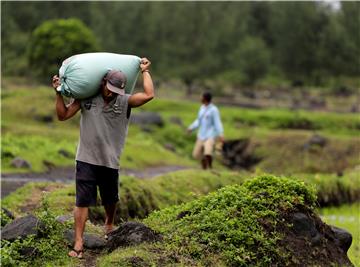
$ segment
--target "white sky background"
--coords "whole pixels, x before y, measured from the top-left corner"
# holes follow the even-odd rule
[[[341,1],[333,0],[318,0],[316,1],[321,2],[330,6],[335,10],[339,10],[341,6]]]

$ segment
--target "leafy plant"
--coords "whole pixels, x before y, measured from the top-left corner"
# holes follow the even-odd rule
[[[62,61],[71,56],[80,53],[93,52],[99,49],[96,38],[90,29],[79,19],[61,19],[46,21],[35,29],[30,40],[29,49],[29,62],[32,67],[36,66],[37,74],[41,77],[43,81],[48,81],[57,71]]]
[[[2,266],[27,266],[31,265],[36,266],[43,266],[51,262],[60,264],[68,261],[67,254],[67,246],[64,239],[64,231],[66,226],[56,221],[55,215],[50,211],[47,196],[43,194],[41,208],[35,213],[44,227],[38,227],[39,234],[27,236],[26,238],[21,239],[19,238],[12,242],[4,240],[1,243],[1,260]]]
[[[1,227],[5,226],[7,224],[13,220],[4,212],[5,211],[1,209],[0,211]]]

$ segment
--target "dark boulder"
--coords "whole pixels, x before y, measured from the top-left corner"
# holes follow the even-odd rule
[[[18,253],[24,257],[29,258],[34,258],[38,256],[39,254],[39,250],[37,248],[31,247],[25,246],[27,247],[21,247],[18,252],[20,252]]]
[[[321,235],[317,229],[314,220],[310,217],[303,213],[297,212],[299,213],[294,213],[292,219],[293,229],[297,236],[300,237],[304,237],[308,238],[311,242],[312,245],[316,246],[320,244],[321,242]]]
[[[60,149],[59,151],[58,149],[58,154],[66,158],[72,158],[70,159],[74,158],[74,154],[71,153],[64,149]]]
[[[86,233],[85,232],[83,237],[84,239],[84,247],[90,249],[101,249],[105,247],[106,243],[106,241],[98,236],[92,234]],[[64,234],[64,238],[68,241],[70,245],[73,245],[74,243],[74,230],[66,230]]]
[[[317,232],[314,221],[309,217],[306,214],[298,212],[299,213],[294,213],[292,219],[293,229],[297,235],[308,237],[310,238],[316,236]]]
[[[141,125],[139,126],[150,125],[154,125],[160,127],[164,126],[164,122],[162,118],[158,113],[152,112],[140,112],[142,113],[133,114],[131,117],[130,121],[132,124]]]
[[[173,144],[169,143],[165,143],[164,146],[164,148],[170,151],[175,152],[176,152],[176,148]]]
[[[34,118],[35,120],[40,122],[49,123],[53,122],[53,120],[54,120],[52,115],[38,115],[34,116]]]
[[[41,231],[41,229],[45,228],[43,223],[37,218],[33,215],[27,215],[27,216],[16,219],[2,228],[1,234],[1,238],[9,241],[13,241],[18,238],[24,238],[30,235],[39,235]]]
[[[109,234],[108,237],[107,248],[111,251],[119,247],[121,247],[139,244],[143,242],[152,242],[159,241],[162,239],[161,235],[156,233],[151,229],[143,224],[138,222],[124,222],[120,227]]]
[[[335,241],[342,250],[343,250],[346,254],[352,243],[352,236],[349,232],[345,230],[334,226],[330,226],[335,236]]]
[[[52,162],[47,160],[43,160],[42,162],[45,167],[49,170],[53,169],[57,166]]]
[[[314,146],[323,147],[325,147],[328,142],[328,139],[320,135],[316,134],[315,133],[304,145],[304,149],[308,149]]]
[[[73,219],[73,215],[69,214],[67,215],[63,215],[56,217],[56,221],[61,223],[64,224],[64,223]]]
[[[16,168],[26,168],[31,169],[31,164],[27,161],[19,157],[17,157],[11,161],[11,166],[12,166]]]
[[[179,127],[184,127],[184,125],[182,119],[178,117],[174,116],[173,116],[169,118],[169,121],[174,124],[181,126]]]
[[[297,212],[289,214],[286,218],[286,224],[292,226],[289,228],[282,226],[277,226],[279,230],[285,234],[283,239],[279,243],[279,247],[285,247],[288,252],[293,255],[293,258],[301,258],[303,261],[301,266],[310,266],[308,264],[319,266],[353,266],[348,258],[346,253],[351,245],[352,239],[352,235],[345,230],[325,224],[316,214],[308,210],[301,210]],[[292,266],[300,266],[294,263]]]
[[[254,154],[254,147],[250,145],[250,139],[239,139],[235,140],[231,140],[225,141],[222,150],[223,163],[227,166],[232,169],[251,169],[255,165],[259,163],[263,159],[258,156]]]

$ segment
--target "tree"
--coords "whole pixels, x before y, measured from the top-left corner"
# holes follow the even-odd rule
[[[232,65],[241,78],[243,76],[243,83],[248,85],[252,85],[259,79],[263,77],[267,73],[270,61],[270,54],[263,40],[259,38],[255,37],[246,37],[243,41],[239,43],[238,47],[231,53]]]
[[[329,22],[327,10],[324,6],[314,2],[278,2],[273,5],[270,27],[274,41],[273,57],[275,64],[279,65],[286,77],[294,81],[299,80],[314,84],[317,83],[319,74],[318,73],[321,67],[321,44],[323,32],[326,28]]]
[[[35,70],[34,73],[44,81],[49,79],[52,75],[56,74],[63,60],[75,54],[97,51],[99,48],[95,37],[91,30],[84,25],[79,19],[60,19],[58,20],[54,20],[46,21],[35,29],[31,37],[29,47],[28,49],[30,66]]]

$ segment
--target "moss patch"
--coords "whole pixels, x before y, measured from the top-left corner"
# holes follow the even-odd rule
[[[282,222],[282,215],[293,210],[298,206],[306,206],[311,210],[315,205],[315,192],[313,188],[306,187],[303,183],[285,178],[278,178],[271,176],[261,176],[246,182],[242,185],[231,185],[193,201],[154,212],[144,222],[149,226],[164,235],[164,242],[142,248],[132,249],[133,254],[124,255],[120,250],[104,258],[105,263],[111,257],[119,260],[115,262],[127,261],[130,256],[142,256],[151,262],[155,260],[155,265],[163,264],[170,267],[172,264],[202,266],[268,266],[273,264],[284,265],[288,264],[292,259],[276,243],[282,238],[281,233],[274,231],[266,231],[264,225],[275,230],[276,225]],[[208,261],[214,259],[218,254],[218,259],[212,263]],[[99,266],[109,266],[104,264]]]

